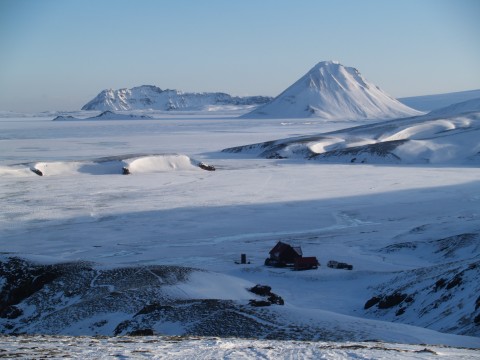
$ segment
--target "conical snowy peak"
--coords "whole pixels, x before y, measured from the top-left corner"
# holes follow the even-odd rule
[[[346,67],[336,61],[325,61],[317,64],[300,79],[269,103],[256,109],[244,117],[291,118],[316,117],[332,120],[384,119],[413,116],[423,114],[408,107],[384,92],[377,86],[368,82],[354,67]]]

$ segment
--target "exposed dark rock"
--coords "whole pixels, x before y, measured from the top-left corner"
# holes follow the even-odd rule
[[[208,165],[202,162],[200,162],[198,166],[202,169],[208,171],[214,171],[216,170],[214,166],[212,165]]]
[[[271,304],[284,305],[284,301],[282,297],[273,293],[268,297],[268,300]]]
[[[442,278],[437,281],[436,281],[434,289],[435,292],[444,287],[445,287],[446,283],[446,280],[443,278]]]
[[[31,171],[36,174],[40,176],[43,176],[43,172],[41,170],[34,168],[30,168]]]
[[[132,321],[130,320],[126,320],[117,325],[113,332],[113,335],[116,336],[121,335],[121,334],[126,332],[132,325]]]
[[[282,297],[272,292],[271,291],[271,287],[266,285],[260,285],[258,284],[248,290],[253,293],[257,295],[262,296],[268,298],[265,300],[250,300],[249,304],[253,306],[269,306],[273,304],[280,305],[284,305],[284,301]]]
[[[271,295],[271,287],[266,285],[260,285],[258,284],[253,287],[249,289],[248,290],[253,293],[262,296],[267,296]]]
[[[17,307],[13,305],[5,308],[0,312],[0,318],[13,319],[17,318],[23,314],[23,311]]]
[[[461,284],[462,284],[462,278],[461,276],[457,274],[446,286],[446,289],[450,289]]]
[[[38,291],[48,284],[52,282],[63,273],[62,265],[47,265],[41,266],[32,265],[21,259],[15,257],[10,259],[5,263],[0,263],[0,277],[4,278],[5,282],[0,292],[0,314],[7,316],[6,314],[13,314],[10,310],[6,310],[12,305],[18,304]]]
[[[134,317],[141,315],[147,314],[151,313],[155,311],[169,310],[173,309],[173,306],[167,305],[157,304],[159,303],[153,303],[155,304],[151,304],[147,305],[134,315]]]
[[[379,301],[378,306],[379,309],[387,309],[398,305],[402,302],[407,298],[407,294],[396,293],[389,295],[385,296]]]
[[[153,330],[151,329],[139,329],[137,330],[132,331],[126,334],[129,336],[153,336],[154,334]]]
[[[257,307],[261,307],[270,306],[273,304],[269,301],[263,300],[250,300],[249,303],[252,306]]]
[[[438,355],[439,354],[434,351],[430,349],[426,348],[425,348],[421,350],[416,350],[415,353],[429,353],[434,355]]]
[[[399,316],[405,313],[405,308],[403,307],[399,309],[398,309],[395,314],[397,316]]]
[[[364,309],[368,309],[375,305],[379,303],[380,299],[380,298],[375,296],[367,300],[367,301],[364,306]]]

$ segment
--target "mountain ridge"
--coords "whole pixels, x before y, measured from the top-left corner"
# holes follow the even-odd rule
[[[81,110],[121,111],[130,110],[141,110],[146,109],[170,111],[173,110],[193,110],[202,109],[211,105],[235,105],[239,106],[258,105],[263,104],[271,100],[271,97],[261,96],[252,96],[244,97],[232,96],[226,93],[218,92],[214,92],[190,93],[177,90],[167,89],[163,90],[153,85],[141,85],[130,89],[124,88],[116,90],[110,89],[102,90],[97,96],[82,107]]]

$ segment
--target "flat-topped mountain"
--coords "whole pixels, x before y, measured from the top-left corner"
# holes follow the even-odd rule
[[[148,109],[169,111],[172,110],[196,110],[208,108],[208,106],[229,105],[239,106],[256,105],[264,104],[270,101],[271,97],[260,96],[238,97],[224,93],[218,92],[211,93],[207,92],[199,93],[190,93],[177,90],[163,90],[158,87],[149,85],[144,85],[128,89],[126,88],[117,90],[109,89],[101,91],[97,96],[82,107],[82,110],[98,110],[103,111],[107,110],[114,111],[137,110]]]

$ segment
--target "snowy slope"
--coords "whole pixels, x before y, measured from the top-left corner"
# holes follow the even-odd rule
[[[268,102],[270,98],[261,96],[241,97],[233,97],[228,94],[219,92],[213,93],[187,93],[176,90],[163,90],[155,86],[146,85],[127,89],[122,89],[116,90],[110,89],[102,91],[93,99],[82,107],[82,110],[110,110],[117,111],[149,109],[170,111],[171,110],[197,110],[205,108],[215,105],[258,105]]]
[[[442,344],[461,346],[476,346],[476,338],[442,334],[434,331],[411,326],[358,318],[326,311],[300,308],[287,304],[262,307],[253,306],[249,300],[263,300],[267,299],[248,290],[254,286],[251,282],[227,275],[177,266],[152,266],[106,267],[86,262],[50,263],[43,264],[15,257],[1,256],[0,261],[0,273],[2,277],[2,307],[0,311],[0,332],[8,334],[24,333],[35,334],[92,335],[115,335],[150,334],[192,336],[219,336],[226,337],[312,340],[363,341],[378,339],[392,342]]]
[[[410,108],[388,95],[377,86],[367,81],[355,68],[347,67],[332,61],[325,61],[317,64],[305,75],[269,103],[258,108],[243,116],[249,118],[293,118],[316,117],[331,120],[383,119],[406,117],[421,114],[421,112]]]
[[[410,107],[418,110],[427,112],[446,107],[453,104],[462,102],[466,101],[480,97],[480,89],[476,90],[473,90],[449,93],[441,94],[418,96],[413,97],[397,98],[400,102]]]
[[[471,100],[467,102],[452,106],[424,116],[401,120],[395,120],[351,128],[322,134],[296,137],[230,148],[222,151],[229,153],[244,153],[269,158],[301,158],[326,162],[348,163],[421,164],[429,163],[440,164],[478,164],[480,160],[480,144],[478,140],[480,133],[480,111],[470,111],[479,108],[479,100]],[[462,115],[467,109],[471,112]]]

